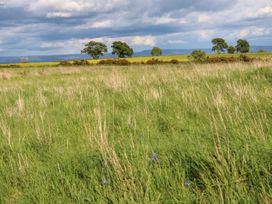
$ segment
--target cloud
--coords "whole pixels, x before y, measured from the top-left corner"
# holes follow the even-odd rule
[[[0,41],[1,55],[21,55],[26,53],[37,54],[45,54],[79,52],[83,42],[92,39],[97,39],[105,42],[109,45],[114,40],[120,39],[128,42],[136,49],[140,50],[149,48],[155,45],[161,46],[165,48],[174,48],[209,47],[211,38],[219,36],[234,41],[238,38],[243,38],[254,39],[254,43],[260,43],[265,44],[269,43],[271,33],[272,11],[272,2],[267,0],[167,0],[139,0],[137,1],[125,0],[15,0],[0,0]]]
[[[156,38],[153,36],[137,36],[132,39],[132,43],[135,45],[144,45],[151,46],[151,47],[156,45]]]

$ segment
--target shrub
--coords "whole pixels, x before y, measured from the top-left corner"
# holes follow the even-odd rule
[[[124,59],[117,59],[119,60],[115,60],[116,65],[126,66],[131,64],[128,60]]]
[[[99,63],[97,64],[104,65],[119,65],[124,66],[132,64],[127,60],[125,59],[107,59],[99,61]]]
[[[137,65],[144,65],[146,63],[144,61],[140,61],[138,62],[133,62],[130,64]]]
[[[250,58],[249,56],[241,54],[239,58],[240,58],[240,61],[245,62],[251,62],[255,59],[254,58]]]
[[[194,50],[190,56],[189,57],[190,60],[196,62],[200,63],[207,62],[207,56],[205,52],[201,50]]]
[[[160,64],[164,63],[164,62],[158,59],[153,58],[151,59],[146,61],[146,64],[151,65]]]
[[[73,64],[71,62],[67,61],[62,61],[58,64],[61,66],[72,66]]]
[[[234,54],[236,52],[236,48],[233,46],[229,46],[227,51],[228,51],[229,54]]]
[[[172,64],[179,64],[181,62],[177,61],[179,60],[173,59],[169,62]]]
[[[240,62],[251,62],[255,59],[253,58],[251,58],[246,55],[241,55],[238,57],[233,57],[235,56],[229,57],[221,56],[209,57],[207,58],[207,62],[210,63],[223,63]]]
[[[260,49],[259,48],[258,53],[266,53],[266,50],[264,49]]]
[[[234,56],[230,57],[218,56],[216,57],[208,57],[208,63],[222,63],[237,62],[241,60],[237,57],[232,57]]]
[[[90,65],[89,61],[85,60],[77,60],[73,62],[73,65],[78,66],[85,66]]]
[[[100,60],[98,63],[98,64],[103,65],[114,65],[115,64],[113,59],[107,59],[103,60]]]

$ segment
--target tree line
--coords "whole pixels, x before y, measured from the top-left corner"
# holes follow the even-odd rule
[[[222,38],[215,38],[212,40],[213,48],[212,46],[212,51],[218,53],[218,54],[225,53],[234,54],[235,52],[240,53],[246,53],[250,51],[250,45],[247,40],[241,39],[238,40],[236,46],[229,46],[227,42]],[[107,46],[103,43],[94,41],[91,41],[86,44],[85,43],[85,47],[81,52],[89,55],[94,59],[98,59],[106,53],[108,52]],[[112,50],[112,54],[117,56],[119,58],[131,57],[134,53],[134,51],[126,42],[118,41],[114,41],[111,46]],[[151,51],[151,55],[154,56],[161,56],[163,53],[162,49],[158,47],[154,47]],[[199,51],[201,50],[197,50],[195,51]]]
[[[234,54],[235,52],[240,53],[248,53],[250,50],[250,45],[248,41],[243,39],[239,39],[236,46],[229,46],[227,42],[222,38],[215,38],[212,40],[213,48],[212,46],[212,51],[217,53],[219,54],[224,53],[226,52],[230,54]]]

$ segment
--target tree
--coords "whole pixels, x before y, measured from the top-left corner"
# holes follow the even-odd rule
[[[116,54],[119,58],[130,57],[131,57],[134,53],[133,49],[130,47],[129,46],[127,43],[119,41],[115,41],[115,43],[114,41],[111,47],[112,47],[112,54]]]
[[[100,42],[91,41],[86,44],[85,43],[85,47],[81,52],[81,53],[85,53],[91,56],[92,56],[93,59],[99,59],[100,56],[103,56],[103,52],[104,53],[108,51],[106,45]]]
[[[250,46],[247,40],[239,39],[237,42],[236,48],[237,52],[244,53],[248,53],[250,50]]]
[[[228,44],[226,42],[223,38],[216,38],[212,40],[212,44],[214,45],[212,49],[213,52],[216,52],[220,54],[221,52],[223,53],[226,51],[224,50],[228,48]]]
[[[198,62],[202,63],[207,61],[207,56],[205,52],[201,50],[194,50],[189,57],[192,61]]]
[[[260,49],[259,48],[258,53],[266,53],[266,50],[264,49]]]
[[[162,49],[158,47],[154,47],[151,51],[151,55],[154,56],[161,56],[162,54]]]
[[[228,53],[230,54],[234,54],[236,52],[236,48],[233,46],[229,46],[228,49]]]

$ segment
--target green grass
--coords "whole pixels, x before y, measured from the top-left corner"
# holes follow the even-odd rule
[[[0,203],[268,203],[272,201],[272,74],[272,63],[260,63],[249,64],[185,65],[136,66],[120,67],[108,66],[41,68],[0,69]]]
[[[168,62],[174,59],[175,59],[181,62],[189,62],[189,58],[187,57],[190,55],[171,55],[167,56],[158,56],[154,57],[150,56],[146,57],[136,57],[126,58],[128,61],[133,62],[145,62],[154,58],[164,61]],[[26,67],[51,67],[58,66],[59,64],[59,62],[39,62],[35,63],[21,63],[15,64],[18,66],[23,68]],[[265,52],[263,53],[250,53],[246,54],[247,56],[255,58],[259,58],[263,59],[270,58],[272,57],[272,53],[270,52]],[[209,54],[208,56],[214,57],[215,56],[237,57],[241,55],[239,54]],[[95,65],[101,60],[88,60],[90,63]],[[0,64],[0,69],[1,67],[5,67],[8,65]]]

